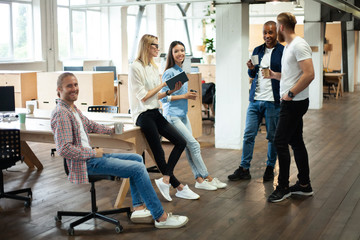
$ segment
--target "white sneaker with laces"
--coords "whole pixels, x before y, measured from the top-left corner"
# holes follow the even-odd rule
[[[146,209],[139,210],[135,210],[131,215],[130,220],[135,223],[152,223],[153,221],[152,215],[151,214],[149,210],[145,208]]]
[[[195,188],[199,189],[208,190],[217,190],[217,187],[212,185],[208,182],[208,179],[205,179],[202,183],[196,182],[195,184]]]
[[[185,185],[183,189],[184,190],[179,191],[178,189],[177,192],[175,195],[175,196],[180,198],[193,200],[201,198],[200,197],[200,196],[191,190],[188,186],[189,185]]]
[[[159,178],[161,179],[155,179],[155,182],[157,186],[160,191],[160,192],[165,199],[169,201],[172,201],[172,198],[170,196],[170,184],[167,184],[163,182],[163,178]]]
[[[225,188],[227,185],[227,184],[222,182],[217,178],[212,178],[214,179],[210,182],[208,183],[211,185],[221,189],[221,188]]]
[[[176,215],[172,215],[172,213],[168,213],[168,217],[167,217],[166,221],[161,222],[155,221],[155,227],[158,228],[179,228],[185,225],[188,221],[188,217],[184,216]]]

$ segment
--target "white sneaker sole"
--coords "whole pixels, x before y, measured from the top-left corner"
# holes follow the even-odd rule
[[[154,218],[153,220],[152,216],[147,216],[149,217],[133,217],[135,218],[131,217],[130,220],[134,223],[152,223],[154,222]]]
[[[313,194],[313,192],[307,192],[297,191],[295,192],[291,192],[291,194],[296,195],[308,196],[312,196]]]
[[[179,225],[156,225],[155,223],[155,227],[158,228],[164,229],[168,228],[171,229],[183,227],[185,225],[186,225],[189,219],[187,217],[186,221],[185,221]]]
[[[205,190],[213,191],[217,190],[217,187],[215,187],[212,189],[199,187],[195,186],[195,188]]]
[[[176,197],[189,200],[196,200],[200,198],[200,196],[192,198],[190,197],[180,196],[182,195],[178,196],[176,193],[175,195]]]

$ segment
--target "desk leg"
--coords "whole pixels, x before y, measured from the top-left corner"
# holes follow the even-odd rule
[[[35,164],[38,170],[42,170],[43,169],[43,165],[42,164],[38,159],[31,149],[25,141],[21,141],[21,152],[24,157],[24,161],[28,166],[29,168],[33,168]]]
[[[115,203],[114,208],[121,208],[122,205],[125,199],[126,195],[129,190],[130,186],[130,179],[128,178],[124,178],[122,181],[122,183]]]

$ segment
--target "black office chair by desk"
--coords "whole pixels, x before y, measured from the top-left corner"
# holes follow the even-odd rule
[[[6,192],[4,191],[4,187],[3,174],[2,170],[10,167],[16,164],[17,161],[23,160],[21,155],[20,142],[20,130],[16,129],[0,129],[0,154],[1,160],[0,165],[1,169],[0,174],[0,198],[8,198],[12,199],[25,201],[25,207],[29,207],[31,205],[32,193],[31,188],[29,188],[18,190]],[[17,195],[21,193],[27,193],[27,197]]]
[[[72,236],[74,233],[74,227],[78,226],[88,220],[97,218],[106,221],[115,225],[115,229],[116,233],[121,233],[123,230],[123,228],[119,221],[113,218],[108,217],[105,215],[109,215],[119,213],[127,213],[128,217],[131,218],[131,212],[130,207],[121,208],[117,209],[101,211],[98,211],[98,206],[97,208],[96,201],[95,182],[102,180],[109,180],[114,181],[116,177],[108,175],[88,175],[89,181],[91,185],[90,191],[91,195],[91,211],[87,212],[63,211],[58,211],[55,217],[55,221],[61,221],[62,216],[80,216],[81,218],[71,223],[68,229],[68,234]],[[64,159],[64,168],[67,175],[69,174],[69,172],[66,159]]]

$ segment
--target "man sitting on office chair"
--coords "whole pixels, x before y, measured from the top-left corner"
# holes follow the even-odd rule
[[[185,216],[178,216],[166,213],[163,208],[151,184],[150,179],[145,166],[142,162],[142,156],[135,154],[105,154],[102,148],[92,149],[89,143],[88,133],[114,134],[114,129],[97,123],[86,118],[74,104],[78,97],[79,91],[78,81],[74,74],[67,72],[60,75],[57,81],[57,91],[60,99],[52,113],[51,120],[51,126],[54,136],[57,151],[62,157],[66,158],[69,171],[68,179],[74,183],[88,183],[88,175],[109,175],[124,178],[130,178],[130,185],[134,210],[131,216],[131,221],[140,223],[151,222],[153,217],[155,220],[155,227],[160,228],[176,228],[184,226],[189,219]],[[145,208],[145,204],[148,209]]]
[[[268,67],[272,70],[276,69],[281,72],[281,60],[284,47],[277,40],[276,23],[273,21],[267,21],[263,27],[263,36],[265,43],[255,48],[253,52],[253,56],[258,56],[258,63],[253,63],[250,59],[247,63],[249,77],[253,79],[251,86],[249,99],[250,101],[247,111],[246,122],[243,143],[243,149],[240,166],[234,173],[228,176],[229,180],[235,181],[245,179],[250,179],[251,177],[249,169],[253,154],[255,139],[261,122],[264,116],[267,133],[268,146],[267,159],[267,167],[263,176],[263,181],[269,181],[274,179],[274,168],[276,161],[277,155],[274,143],[274,139],[276,127],[278,121],[280,109],[280,84],[278,80],[274,79],[265,79],[261,71],[260,66],[264,67]]]

